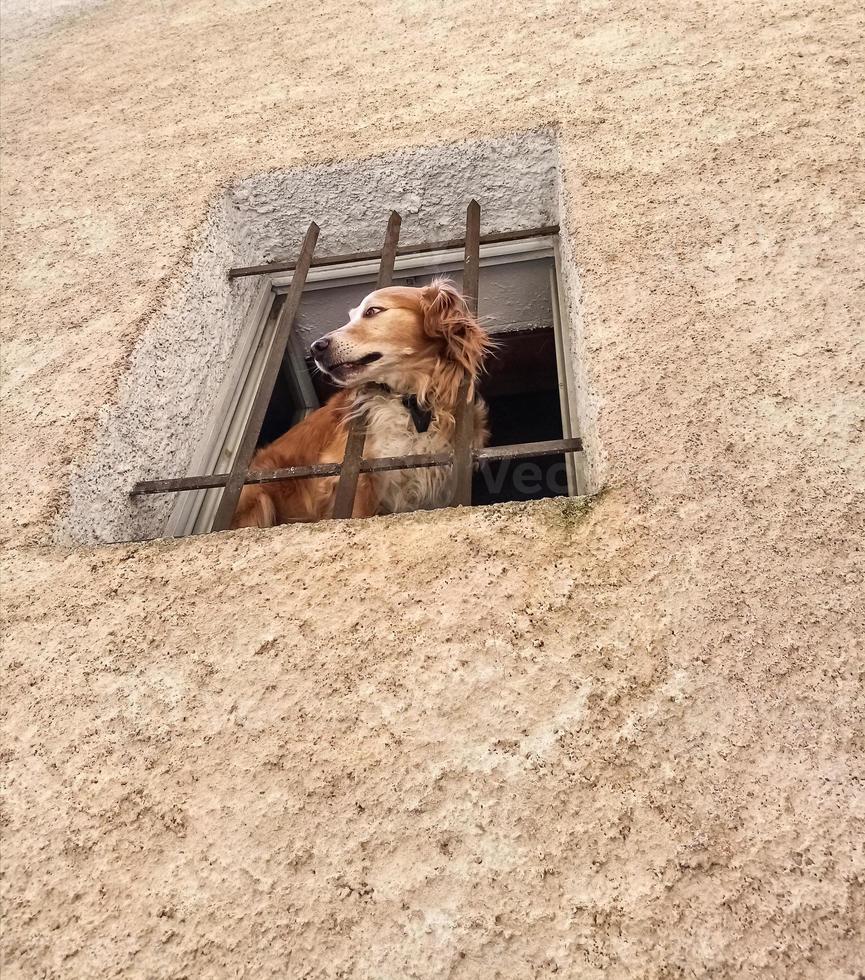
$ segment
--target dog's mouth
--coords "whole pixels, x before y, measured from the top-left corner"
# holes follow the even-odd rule
[[[383,354],[376,352],[367,355],[354,361],[345,361],[338,364],[325,365],[317,361],[319,367],[325,372],[329,374],[336,380],[340,382],[346,382],[359,375],[365,367],[381,359]]]

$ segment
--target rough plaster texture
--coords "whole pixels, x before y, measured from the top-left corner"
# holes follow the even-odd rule
[[[321,226],[319,256],[380,248],[387,217],[394,208],[402,214],[401,240],[407,244],[458,237],[464,227],[466,205],[474,196],[483,201],[484,232],[536,227],[555,222],[559,194],[555,143],[549,134],[530,133],[517,137],[399,152],[365,162],[296,168],[245,179],[220,196],[197,235],[198,243],[187,269],[137,343],[114,404],[106,405],[92,446],[72,480],[69,509],[60,522],[60,539],[92,543],[160,537],[173,503],[171,496],[130,499],[129,490],[138,479],[188,475],[194,453],[206,432],[222,382],[237,349],[239,333],[248,326],[260,279],[227,280],[227,269],[285,256],[288,242],[297,250],[312,219]]]
[[[59,20],[69,18],[98,4],[103,0],[0,0],[0,23],[2,23],[2,37],[0,43],[10,42],[29,35],[31,36],[46,32]]]
[[[4,62],[4,766],[4,976],[611,977],[857,977],[863,960],[863,541],[862,12],[852,0],[803,7],[778,1],[721,8],[679,3],[386,5],[136,4],[112,1],[6,47]],[[558,503],[88,549],[51,543],[75,473],[101,431],[99,412],[118,403],[134,352],[188,272],[208,211],[228,188],[255,174],[535,129],[557,126],[574,272],[582,285],[581,321],[609,487],[587,512]]]

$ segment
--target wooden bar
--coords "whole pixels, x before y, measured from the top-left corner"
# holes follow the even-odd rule
[[[340,477],[335,494],[332,515],[333,519],[346,519],[352,516],[365,440],[366,424],[364,418],[354,417],[349,421],[349,429]],[[396,211],[392,211],[388,222],[377,281],[377,289],[390,285],[392,281],[401,224],[401,216]]]
[[[319,233],[319,226],[312,221],[304,238],[296,271],[275,328],[273,341],[245,428],[241,437],[231,472],[214,519],[213,529],[218,531],[227,529],[230,525],[242,488],[245,483],[249,465],[256,448],[261,428],[272,394],[299,307],[306,279]]]
[[[451,506],[470,506],[472,485],[472,446],[474,431],[474,402],[469,400],[469,391],[472,379],[465,374],[460,385],[455,416],[454,455],[451,502]],[[463,280],[463,294],[471,314],[477,317],[479,283],[480,205],[473,198],[467,209]]]
[[[472,458],[478,462],[487,462],[553,455],[561,453],[582,451],[582,441],[578,438],[572,438],[485,448],[472,451]],[[225,486],[230,478],[230,473],[144,481],[137,482],[132,491],[133,496],[173,492],[190,491]],[[279,482],[290,479],[296,479],[338,476],[343,464],[337,463],[291,467],[272,471],[249,471],[244,481],[245,485]],[[361,461],[360,472],[380,472],[450,465],[453,457],[448,453],[365,459]]]
[[[539,237],[548,237],[559,233],[559,224],[552,224],[519,231],[486,234],[480,237],[480,245],[505,243]],[[236,267],[229,270],[227,278],[232,279],[256,275],[280,273],[294,270],[298,263],[293,259],[284,259],[248,267]],[[311,267],[316,268],[377,259],[382,256],[382,251],[360,251],[352,253],[320,257],[312,260]],[[396,255],[419,254],[465,247],[465,238],[455,238],[436,242],[429,242],[397,247]]]

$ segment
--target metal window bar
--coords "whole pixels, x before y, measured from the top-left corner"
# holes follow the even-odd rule
[[[366,430],[365,420],[355,416],[350,422],[345,451],[334,500],[332,515],[334,519],[346,519],[352,516],[364,447]],[[376,289],[380,289],[392,283],[401,223],[401,217],[396,211],[392,211],[388,223],[377,281]]]
[[[438,466],[453,466],[452,505],[470,504],[472,467],[477,463],[579,452],[583,449],[581,438],[568,438],[477,449],[473,449],[473,403],[468,400],[469,377],[462,380],[457,409],[454,453],[429,454],[363,459],[364,424],[357,420],[351,424],[343,462],[290,467],[271,471],[248,470],[297,315],[308,272],[312,266],[381,258],[377,289],[391,283],[397,255],[464,246],[464,294],[472,315],[477,314],[480,245],[558,233],[558,224],[507,234],[480,235],[480,205],[474,199],[467,208],[466,237],[416,246],[398,247],[401,218],[397,212],[391,212],[382,252],[357,253],[315,260],[313,255],[320,228],[315,222],[310,223],[297,260],[229,270],[230,278],[293,270],[291,285],[277,323],[269,355],[231,471],[219,474],[137,481],[130,496],[225,488],[214,522],[214,531],[229,528],[243,486],[309,478],[339,477],[332,517],[351,517],[359,474]]]
[[[300,305],[302,293],[319,233],[319,226],[312,221],[304,239],[290,289],[278,319],[270,352],[245,428],[239,442],[238,450],[214,520],[214,530],[219,531],[228,529],[234,514],[242,488],[246,481],[249,465],[256,448],[264,418],[285,353],[290,334]]]
[[[569,438],[476,449],[471,450],[472,461],[480,463],[543,456],[582,451],[583,447],[581,438]],[[137,482],[131,492],[133,496],[198,490],[226,486],[231,473],[209,475],[161,479]],[[361,459],[360,473],[385,472],[416,468],[451,465],[453,461],[451,453],[442,453]],[[267,484],[292,479],[316,478],[338,476],[342,468],[342,463],[321,463],[267,471],[248,471],[243,484]]]
[[[454,463],[452,477],[451,506],[470,506],[472,485],[472,457],[471,453],[474,431],[474,401],[468,399],[472,380],[465,372],[459,388],[457,406],[455,412]],[[463,283],[463,293],[470,313],[476,317],[478,309],[480,246],[480,206],[474,198],[467,207]]]

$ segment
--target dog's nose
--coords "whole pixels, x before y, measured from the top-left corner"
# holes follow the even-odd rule
[[[324,353],[329,347],[331,342],[329,337],[325,336],[313,342],[310,347],[311,350],[314,355],[318,355]]]

